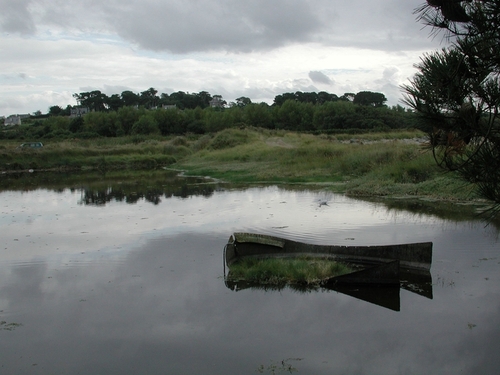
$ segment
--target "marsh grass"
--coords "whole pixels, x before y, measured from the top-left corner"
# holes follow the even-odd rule
[[[193,152],[177,140],[163,139],[141,137],[142,141],[137,143],[135,137],[124,137],[122,138],[102,138],[91,140],[74,139],[55,142],[47,141],[42,149],[28,150],[17,148],[17,144],[4,144],[0,152],[0,170],[8,171],[34,169],[100,169],[154,169],[173,164],[179,157],[183,157]]]
[[[226,129],[219,132],[216,135],[212,140],[209,146],[211,149],[216,150],[231,148],[237,146],[242,145],[249,142],[249,140],[255,136],[254,132],[238,129]]]
[[[236,281],[240,280],[252,283],[268,285],[301,284],[310,285],[318,284],[329,278],[353,272],[352,268],[345,264],[326,259],[308,257],[292,258],[244,258],[231,265],[229,276],[231,280]]]
[[[362,142],[371,141],[394,140],[415,139],[424,138],[424,134],[418,130],[412,129],[405,130],[386,132],[372,132],[357,134],[356,135],[345,133],[338,133],[334,135],[325,135],[322,137],[333,138],[340,141],[360,140],[358,141]]]
[[[349,134],[319,135],[245,127],[227,129],[211,134],[168,137],[136,135],[127,137],[46,141],[44,149],[36,150],[17,149],[18,143],[3,140],[0,144],[0,170],[5,171],[36,169],[73,169],[80,170],[157,169],[168,167],[185,170],[186,174],[208,176],[234,183],[288,183],[328,185],[331,191],[359,196],[418,195],[439,198],[473,199],[473,194],[450,173],[445,175],[437,168],[430,152],[416,142],[423,139],[423,134],[415,131],[400,131],[385,133],[356,134],[354,141]]]
[[[209,145],[212,140],[204,139],[208,146],[193,153],[175,164],[176,168],[183,169],[194,175],[206,175],[236,183],[291,183],[328,185],[330,190],[354,196],[422,196],[440,199],[459,199],[470,200],[476,198],[469,187],[465,187],[452,173],[445,174],[438,168],[429,151],[422,145],[423,133],[409,131],[386,133],[372,133],[364,135],[357,135],[357,143],[346,142],[337,136],[304,134],[279,131],[245,129],[236,132],[248,132],[246,143],[220,149],[212,149]]]
[[[322,182],[341,182],[364,176],[368,173],[380,170],[381,166],[400,164],[402,169],[408,161],[422,156],[420,147],[416,144],[409,144],[397,141],[363,144],[344,143],[328,137],[293,133],[275,133],[268,131],[236,130],[232,133],[226,132],[224,138],[238,133],[237,140],[229,141],[223,144],[237,144],[237,146],[223,148],[208,146],[179,161],[178,166],[194,173],[205,172],[215,173],[217,177],[231,178],[232,171],[236,180],[244,179],[251,174],[252,180],[269,181]],[[436,170],[432,160],[426,158],[423,165],[415,165],[433,172]],[[242,138],[246,138],[246,143],[238,144]],[[389,173],[385,173],[384,178],[392,178]],[[424,171],[413,171],[418,175]],[[392,140],[397,137],[392,135]]]

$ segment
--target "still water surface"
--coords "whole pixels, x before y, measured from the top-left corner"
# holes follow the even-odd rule
[[[0,374],[253,374],[258,373],[351,374],[497,374],[500,367],[500,249],[497,229],[480,221],[443,219],[435,215],[391,208],[384,204],[359,201],[322,191],[287,189],[274,186],[234,189],[186,179],[175,189],[168,182],[145,193],[122,183],[94,189],[86,187],[11,189],[0,191]],[[431,294],[426,296],[400,289],[399,312],[337,292],[324,290],[302,293],[288,289],[273,292],[250,288],[236,292],[225,286],[222,253],[230,234],[236,231],[253,231],[321,244],[360,245],[432,241],[434,245]]]

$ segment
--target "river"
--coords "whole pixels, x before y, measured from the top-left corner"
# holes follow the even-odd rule
[[[36,176],[22,176],[15,183],[3,176],[0,198],[0,374],[273,374],[294,372],[308,374],[497,374],[500,366],[500,254],[497,225],[488,225],[473,214],[451,213],[437,204],[359,201],[321,189],[272,186],[235,187],[201,178],[185,178],[157,174],[138,178],[77,177],[63,181],[53,176],[51,182],[36,180]],[[222,251],[231,233],[238,231],[264,233],[317,244],[370,245],[433,241],[433,256],[430,281],[422,293],[400,289],[395,309],[332,290],[299,291],[287,288],[280,290],[247,289],[235,291],[225,285]]]

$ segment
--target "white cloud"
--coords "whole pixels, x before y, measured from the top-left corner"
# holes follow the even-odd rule
[[[422,53],[436,48],[437,42],[428,38],[428,31],[422,31],[412,12],[422,1],[416,0],[401,2],[397,0],[336,2],[321,0],[288,0],[237,2],[230,0],[173,0],[168,2],[156,0],[110,0],[106,1],[86,0],[0,0],[0,54],[0,114],[32,112],[38,109],[45,111],[49,106],[74,104],[70,93],[80,92],[84,88],[98,89],[109,95],[126,90],[139,92],[153,86],[160,92],[184,91],[191,92],[208,91],[212,94],[222,94],[229,102],[240,96],[248,96],[255,102],[263,101],[272,102],[274,96],[288,90],[325,90],[340,95],[347,91],[375,90],[385,87],[391,88],[391,93],[385,93],[391,103],[396,105],[400,95],[395,88],[414,73],[413,65]],[[62,100],[69,102],[49,102],[55,99]]]

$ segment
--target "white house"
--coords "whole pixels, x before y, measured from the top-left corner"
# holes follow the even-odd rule
[[[6,118],[5,117],[4,124],[5,126],[14,125],[21,125],[21,116],[19,115],[11,115]]]
[[[70,109],[70,118],[80,117],[90,112],[89,108],[87,107],[74,107]]]
[[[222,99],[222,96],[220,95],[214,95],[212,99],[209,103],[212,108],[222,108],[226,105],[226,101]]]

